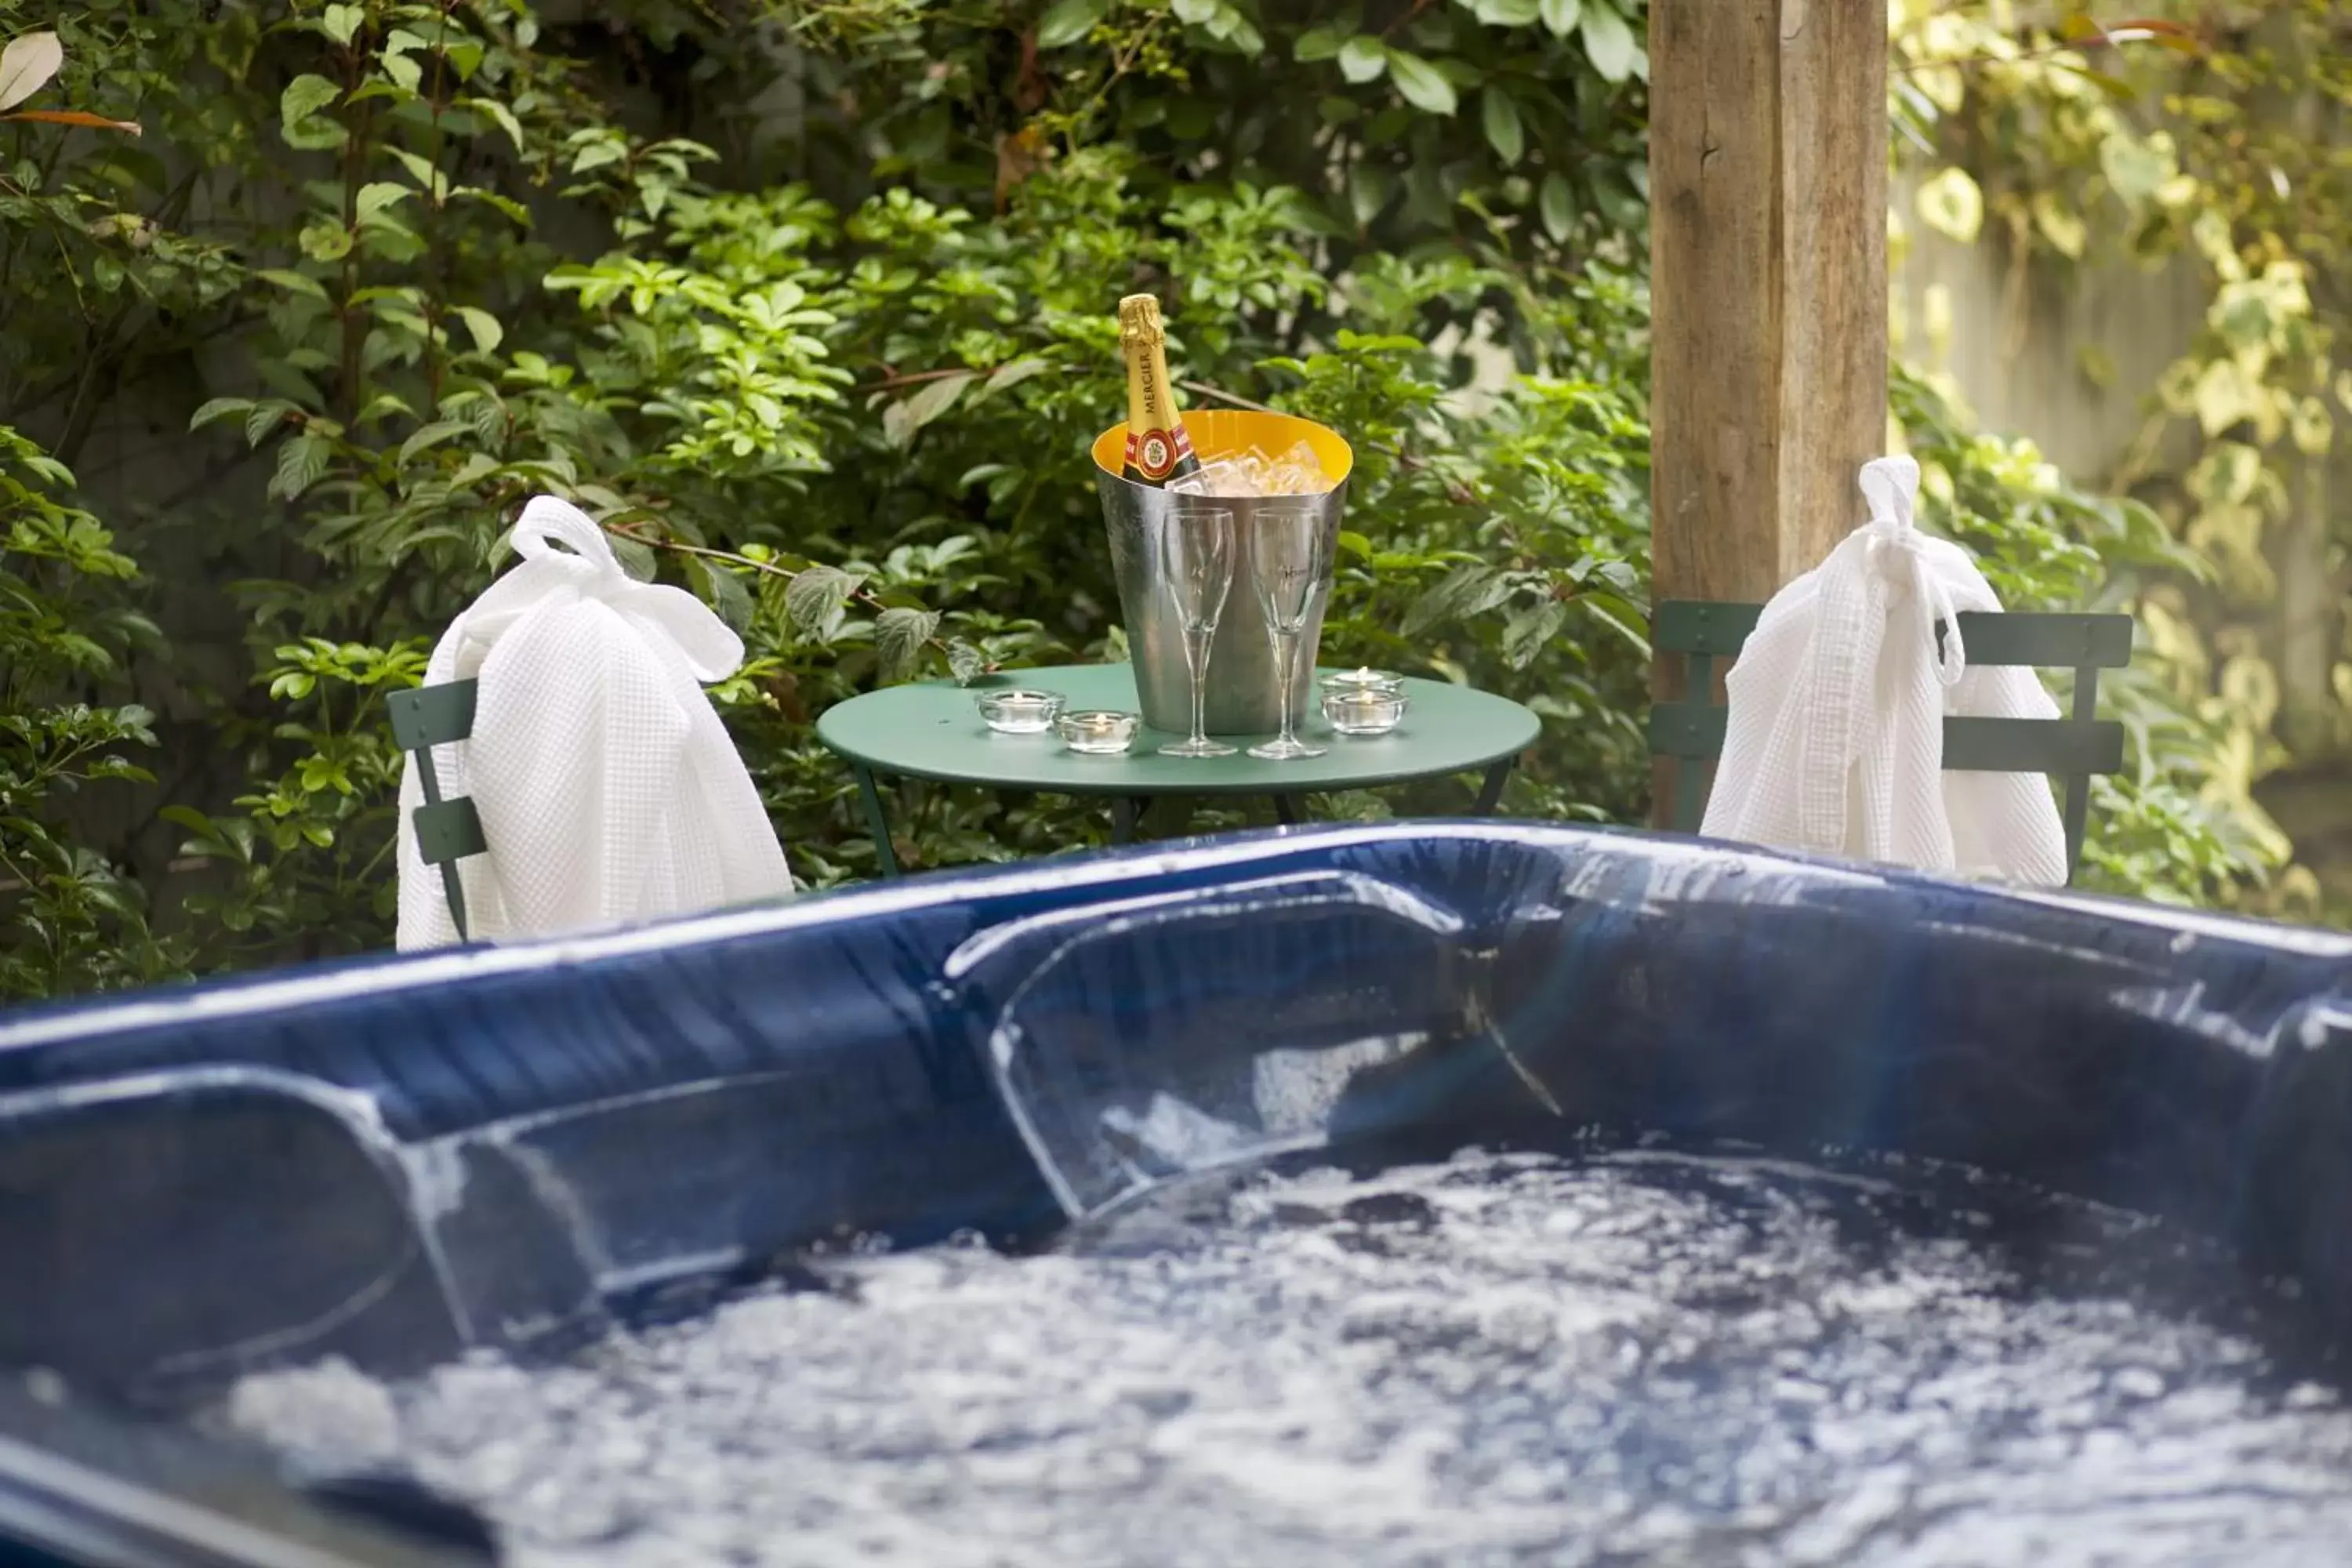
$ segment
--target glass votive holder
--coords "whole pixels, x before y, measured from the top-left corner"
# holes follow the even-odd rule
[[[1325,694],[1371,691],[1388,694],[1402,693],[1403,678],[1392,672],[1370,668],[1328,671],[1320,677],[1320,688]]]
[[[1139,728],[1139,717],[1133,713],[1108,710],[1085,710],[1063,714],[1055,721],[1056,732],[1072,752],[1093,755],[1111,755],[1128,752]]]
[[[1012,689],[981,692],[975,701],[987,726],[995,732],[1016,735],[1041,734],[1051,729],[1063,706],[1064,699],[1057,693],[1028,689]]]
[[[1407,708],[1407,699],[1401,689],[1389,689],[1360,686],[1325,689],[1321,700],[1322,713],[1336,733],[1349,736],[1370,736],[1386,734],[1398,727]]]

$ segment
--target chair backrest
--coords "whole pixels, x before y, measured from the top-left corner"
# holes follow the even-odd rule
[[[2042,772],[2061,781],[2070,879],[2081,856],[2091,775],[2120,772],[2123,759],[2123,726],[2095,718],[2098,670],[2129,665],[2134,622],[2121,615],[1962,613],[1958,618],[1970,665],[2072,668],[2074,672],[2072,714],[2053,721],[1950,716],[1945,720],[1944,766],[1948,771]],[[1679,832],[1696,831],[1726,733],[1728,710],[1714,701],[1716,659],[1735,658],[1762,613],[1759,605],[1668,600],[1656,605],[1653,645],[1658,655],[1679,654],[1686,658],[1685,700],[1654,704],[1649,727],[1652,754],[1674,759],[1672,826]]]
[[[415,810],[412,820],[422,861],[438,868],[457,934],[462,942],[468,937],[463,887],[456,861],[485,851],[487,843],[474,802],[467,798],[444,799],[431,748],[469,738],[475,717],[478,682],[471,679],[396,691],[386,700],[396,746],[414,755],[426,804]]]

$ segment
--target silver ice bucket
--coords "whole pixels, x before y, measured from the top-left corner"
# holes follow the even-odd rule
[[[1328,427],[1304,418],[1250,411],[1219,409],[1187,412],[1184,422],[1196,451],[1204,460],[1254,447],[1276,457],[1302,440],[1312,446],[1335,487],[1322,496],[1216,499],[1234,512],[1237,535],[1234,580],[1213,645],[1204,686],[1204,727],[1211,735],[1270,735],[1280,728],[1281,700],[1269,630],[1257,595],[1247,542],[1259,506],[1311,504],[1321,509],[1328,554],[1334,554],[1353,453],[1345,441]],[[1181,734],[1190,730],[1190,683],[1181,632],[1162,574],[1160,536],[1180,497],[1122,477],[1127,426],[1123,422],[1097,438],[1092,450],[1143,722],[1153,729]],[[1328,574],[1304,628],[1289,699],[1295,717],[1305,716],[1329,585]]]

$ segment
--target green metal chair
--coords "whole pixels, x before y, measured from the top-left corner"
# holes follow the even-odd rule
[[[458,939],[469,938],[462,880],[456,861],[486,851],[487,843],[476,807],[470,798],[444,799],[431,749],[469,738],[475,717],[478,682],[470,679],[393,692],[386,701],[396,745],[415,757],[425,803],[413,813],[412,822],[423,862],[438,868]]]
[[[1950,716],[1945,720],[1944,766],[1948,771],[2040,772],[2062,781],[2063,813],[2070,879],[2081,856],[2091,775],[2120,772],[2123,761],[2123,726],[2095,718],[2098,670],[2128,666],[2132,647],[2132,619],[2116,615],[1964,613],[1958,616],[1970,665],[2074,668],[2073,713],[2053,721]],[[1764,608],[1751,604],[1667,600],[1656,605],[1654,647],[1657,655],[1682,655],[1686,661],[1685,700],[1654,704],[1648,730],[1652,754],[1674,759],[1672,826],[1682,833],[1697,831],[1725,738],[1728,710],[1714,701],[1716,660],[1735,658]]]

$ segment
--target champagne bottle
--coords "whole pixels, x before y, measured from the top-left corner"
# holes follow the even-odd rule
[[[1123,474],[1133,482],[1163,488],[1171,479],[1197,472],[1202,467],[1174,402],[1165,361],[1164,334],[1158,300],[1149,293],[1123,297],[1118,307],[1121,348],[1127,369],[1129,394],[1128,431]]]

